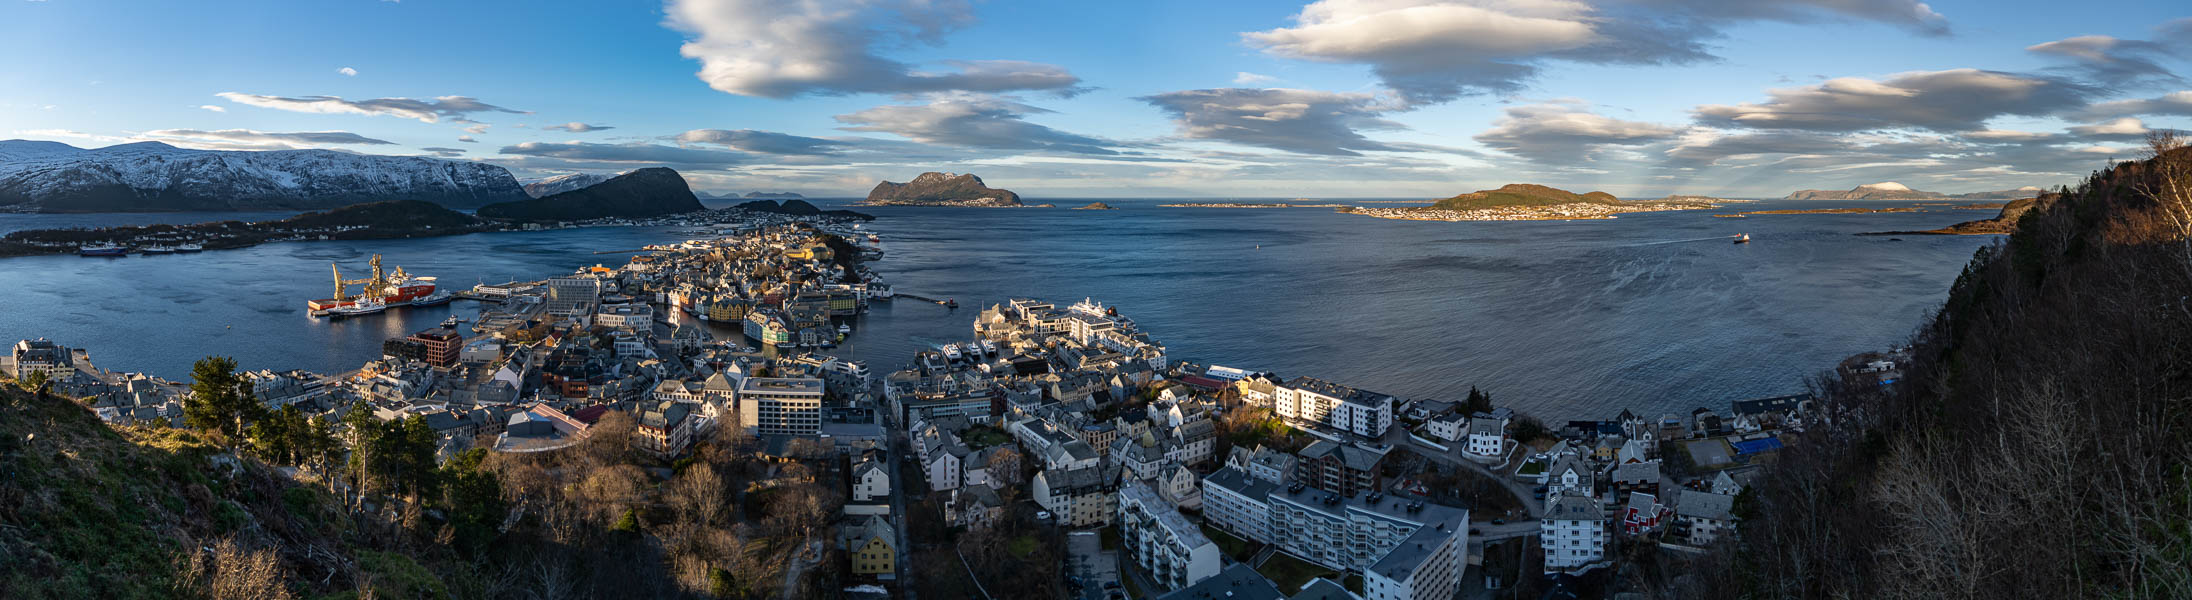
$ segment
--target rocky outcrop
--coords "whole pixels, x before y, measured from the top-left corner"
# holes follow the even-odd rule
[[[1435,208],[1454,211],[1493,209],[1530,206],[1549,206],[1565,204],[1620,204],[1618,198],[1606,192],[1593,192],[1579,194],[1548,186],[1533,184],[1509,184],[1493,190],[1482,190],[1440,200],[1434,204]]]
[[[1083,206],[1077,207],[1071,210],[1115,210],[1116,208],[1105,203],[1099,202],[1095,202]]]
[[[611,217],[640,218],[705,210],[681,175],[669,168],[655,167],[636,170],[589,187],[530,200],[493,204],[480,208],[477,214],[482,217],[523,221],[571,221]]]
[[[376,201],[415,200],[464,209],[529,197],[506,169],[492,164],[413,157],[366,155],[326,150],[218,151],[184,149],[157,142],[141,142],[86,150],[55,142],[0,140],[0,209],[41,212],[93,212],[318,210]]]
[[[866,197],[865,204],[884,206],[952,206],[975,207],[1016,207],[1023,206],[1018,195],[1011,191],[987,187],[980,178],[972,174],[952,174],[926,171],[907,183],[882,181]]]

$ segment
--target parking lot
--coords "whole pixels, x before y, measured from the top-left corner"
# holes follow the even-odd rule
[[[1101,536],[1096,531],[1081,531],[1068,534],[1068,576],[1077,578],[1084,586],[1077,591],[1077,597],[1086,600],[1104,600],[1108,597],[1125,597],[1120,583],[1115,552],[1102,550]],[[1111,592],[1117,592],[1117,596],[1111,596]]]

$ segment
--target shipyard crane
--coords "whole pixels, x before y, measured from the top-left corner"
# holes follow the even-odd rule
[[[383,272],[381,255],[375,253],[369,261],[372,271],[372,277],[365,279],[344,280],[341,276],[338,265],[331,262],[336,287],[333,299],[339,301],[350,300],[346,290],[348,285],[363,285],[361,296],[370,299],[378,300],[386,296],[388,281]],[[396,273],[400,277],[405,274],[399,266]]]

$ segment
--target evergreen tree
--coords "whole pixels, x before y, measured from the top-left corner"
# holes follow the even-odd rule
[[[263,417],[266,412],[264,406],[257,401],[250,382],[236,373],[236,363],[232,358],[215,356],[202,359],[193,366],[191,393],[184,402],[185,424],[194,429],[219,433],[223,442],[233,449],[244,437],[247,425]]]

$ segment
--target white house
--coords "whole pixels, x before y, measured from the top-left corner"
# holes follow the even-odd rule
[[[1467,431],[1468,417],[1458,412],[1454,412],[1437,416],[1427,421],[1425,425],[1427,431],[1432,437],[1445,442],[1455,442],[1463,439]]]
[[[1486,417],[1477,417],[1469,420],[1466,446],[1464,451],[1476,457],[1490,459],[1496,459],[1504,453],[1507,437],[1505,420]]]
[[[875,461],[864,460],[853,467],[852,483],[852,499],[856,502],[864,502],[889,495],[891,482],[885,469]]]
[[[1595,496],[1594,472],[1586,467],[1572,455],[1559,458],[1547,473],[1546,494],[1549,499],[1571,490],[1583,496]]]

